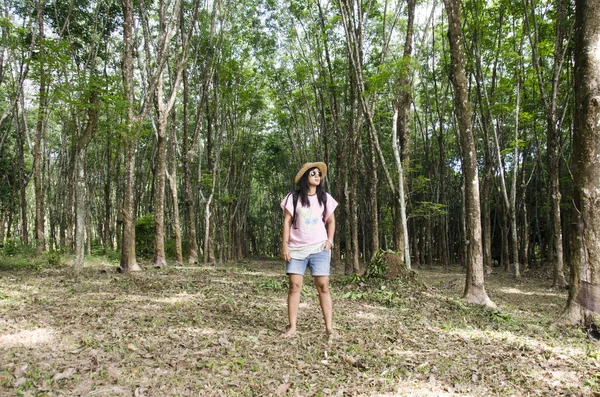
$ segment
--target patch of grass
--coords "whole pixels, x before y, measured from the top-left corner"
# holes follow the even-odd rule
[[[45,259],[41,257],[29,256],[23,256],[20,254],[13,256],[7,256],[5,255],[0,257],[0,271],[19,270],[39,270],[45,267],[47,263]]]
[[[288,290],[289,283],[287,278],[281,278],[277,279],[273,278],[269,278],[257,284],[255,289],[259,292],[275,292],[280,293]]]

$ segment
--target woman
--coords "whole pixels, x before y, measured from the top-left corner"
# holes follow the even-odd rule
[[[282,336],[286,338],[295,337],[297,328],[297,317],[304,274],[308,266],[315,282],[324,319],[326,334],[331,338],[334,332],[332,322],[332,301],[329,286],[331,252],[335,230],[335,218],[333,213],[338,204],[331,196],[322,189],[322,183],[327,173],[327,167],[324,162],[305,163],[295,176],[295,182],[300,189],[287,195],[280,205],[284,211],[283,232],[282,257],[286,262],[286,272],[289,278],[288,305],[289,324]]]

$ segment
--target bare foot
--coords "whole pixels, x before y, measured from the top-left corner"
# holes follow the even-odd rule
[[[339,339],[339,335],[335,332],[332,330],[328,330],[326,331],[327,339],[328,343],[333,343],[333,341]]]
[[[294,338],[296,335],[296,329],[289,326],[287,326],[285,332],[284,331],[281,335],[281,337],[285,339],[290,338]]]

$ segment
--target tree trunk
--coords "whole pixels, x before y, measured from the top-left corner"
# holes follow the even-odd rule
[[[476,153],[471,120],[471,110],[468,97],[468,85],[464,65],[464,57],[462,49],[461,12],[460,0],[444,0],[448,17],[449,28],[448,33],[451,55],[452,66],[451,73],[454,90],[454,99],[460,134],[460,143],[462,158],[464,165],[465,209],[469,215],[467,219],[468,246],[467,265],[467,275],[464,298],[469,302],[490,307],[496,307],[487,295],[484,284],[483,259],[481,237],[481,221],[479,195],[479,185]]]
[[[371,245],[371,255],[367,257],[367,261],[379,250],[380,246],[379,240],[378,205],[378,185],[377,162],[373,140],[369,138],[370,162],[369,200],[370,206],[370,221],[371,233],[370,237]],[[375,131],[371,131],[371,135],[375,135]]]
[[[135,249],[135,217],[134,198],[135,176],[135,156],[136,140],[135,136],[137,132],[135,117],[133,111],[134,100],[133,85],[133,39],[132,35],[133,23],[133,11],[132,0],[122,0],[123,12],[124,17],[123,24],[123,51],[122,70],[125,95],[127,99],[128,112],[127,117],[127,130],[125,138],[124,163],[124,171],[125,185],[123,199],[122,217],[123,225],[120,268],[127,272],[142,271],[137,263]]]
[[[104,200],[105,212],[103,232],[104,251],[106,252],[107,248],[112,250],[114,248],[111,230],[111,190],[112,170],[111,166],[113,159],[111,145],[111,137],[107,135],[106,144],[105,148],[107,153],[106,170],[104,185]]]
[[[25,173],[24,146],[24,126],[21,126],[18,131],[17,138],[19,169],[18,173],[19,177],[20,204],[21,214],[21,222],[22,226],[21,235],[21,241],[22,245],[27,246],[29,245],[28,227],[27,204],[26,188],[27,184]],[[21,123],[17,121],[18,127]]]
[[[592,0],[575,0],[575,14],[575,105],[573,147],[572,166],[574,181],[574,225],[571,237],[571,278],[568,302],[562,317],[567,321],[574,324],[585,322],[592,319],[592,313],[576,301],[581,281],[586,281],[598,287],[600,283],[600,77],[600,55],[598,51],[598,37],[600,37],[600,3]]]
[[[178,162],[176,146],[177,148],[177,138],[175,126],[176,118],[176,114],[173,110],[171,119],[170,138],[170,150],[171,164],[169,173],[167,174],[171,194],[173,202],[173,226],[175,238],[175,258],[176,264],[180,265],[183,264],[182,245],[181,229],[179,209],[179,202],[177,184],[177,166]]]
[[[196,227],[196,220],[194,208],[194,200],[192,192],[192,180],[191,167],[193,152],[192,148],[194,145],[190,145],[189,138],[188,103],[189,105],[189,83],[188,79],[187,68],[186,67],[183,72],[183,154],[182,158],[184,193],[184,214],[186,221],[188,247],[188,264],[193,265],[198,265],[198,249]],[[202,109],[203,105],[201,103],[198,109]]]
[[[411,68],[412,46],[414,26],[415,0],[408,0],[408,13],[407,30],[404,47],[403,58],[403,66],[399,82],[399,90],[397,108],[397,117],[396,126],[398,130],[401,152],[400,158],[396,160],[399,176],[399,182],[397,194],[398,200],[397,213],[399,212],[400,218],[394,226],[396,231],[395,248],[398,252],[402,251],[402,259],[408,269],[411,269],[408,229],[407,221],[406,217],[405,174],[404,170],[408,169],[410,162],[410,108],[412,103],[410,77]],[[393,143],[394,149],[398,142],[394,139]]]
[[[160,74],[157,89],[157,93],[155,99],[158,125],[157,144],[157,158],[155,182],[155,188],[154,215],[155,237],[154,267],[159,268],[166,265],[166,260],[164,246],[165,237],[164,232],[165,192],[166,156],[166,146],[167,120],[168,114],[162,105],[163,97],[163,78]]]
[[[76,214],[76,243],[74,267],[75,274],[79,274],[82,271],[84,263],[84,255],[86,227],[87,222],[88,228],[88,238],[91,238],[91,229],[89,229],[90,221],[86,222],[86,196],[85,163],[85,154],[87,146],[95,133],[98,117],[98,97],[96,92],[92,92],[88,110],[88,118],[85,129],[73,144],[76,148],[75,153],[75,169],[76,176],[75,180]]]
[[[37,20],[40,38],[39,56],[40,64],[40,83],[38,113],[33,158],[33,172],[36,207],[36,229],[37,253],[42,254],[45,250],[45,225],[44,202],[42,180],[42,144],[45,126],[45,122],[47,106],[47,77],[44,64],[45,59],[44,42],[43,4],[41,0],[36,1],[37,13]]]
[[[402,124],[402,128],[406,128],[405,124],[398,122],[400,107],[406,105],[402,103],[394,101],[393,105],[394,113],[392,131],[392,145],[398,170],[398,191],[396,195],[398,203],[398,211],[400,214],[400,225],[402,240],[401,245],[402,251],[400,255],[407,269],[411,269],[411,262],[409,246],[409,238],[406,211],[406,205],[404,187],[404,168],[402,159],[400,157],[400,152],[397,141],[397,126]],[[397,250],[401,247],[397,244],[396,248]],[[406,108],[402,110],[406,113]]]
[[[524,270],[529,270],[529,248],[530,244],[528,211],[527,208],[527,188],[525,160],[526,160],[526,151],[523,151],[522,157],[521,178],[521,195],[522,217],[521,248],[521,262],[524,266]]]
[[[86,205],[85,196],[85,174],[84,169],[85,159],[85,155],[84,151],[78,151],[75,159],[76,181],[75,185],[76,213],[75,253],[74,270],[75,274],[80,274],[83,268],[84,264],[85,222],[85,209]]]

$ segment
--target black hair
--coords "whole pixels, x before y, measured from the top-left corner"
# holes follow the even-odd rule
[[[321,174],[322,172],[317,166],[308,170],[304,173],[300,179],[299,184],[300,190],[299,195],[302,206],[306,207],[310,207],[310,203],[308,198],[309,184],[308,180],[309,174],[312,170],[318,169]],[[322,189],[323,181],[322,177],[319,184],[316,188],[316,193],[318,201],[320,206],[326,205],[326,192]]]

